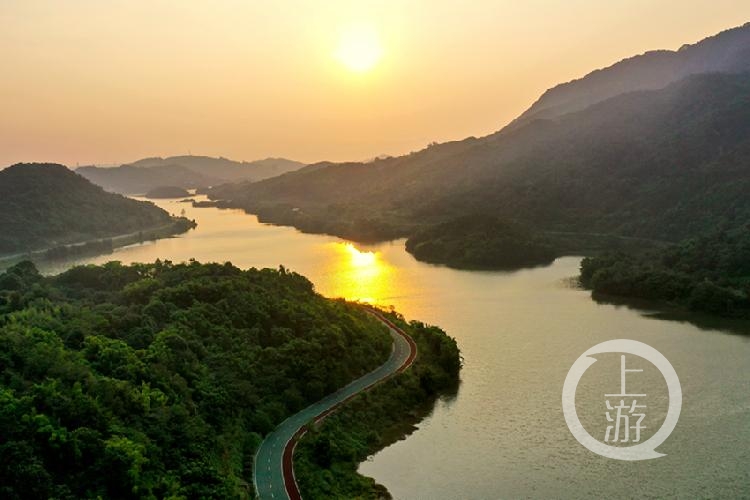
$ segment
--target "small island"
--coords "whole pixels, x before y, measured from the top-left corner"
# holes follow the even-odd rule
[[[478,215],[461,217],[420,230],[407,240],[405,249],[419,260],[436,264],[443,264],[451,267],[477,269],[505,269],[527,267],[550,264],[556,256],[555,251],[545,239],[518,223],[497,218],[492,216]]]
[[[176,186],[161,186],[150,189],[145,195],[146,198],[151,199],[182,198],[188,197],[192,195],[186,190],[180,187]]]

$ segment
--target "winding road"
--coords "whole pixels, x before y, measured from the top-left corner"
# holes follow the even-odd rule
[[[381,366],[288,418],[266,437],[260,445],[256,454],[253,469],[253,482],[258,498],[262,500],[300,500],[301,496],[294,477],[293,462],[294,449],[298,440],[306,431],[307,425],[311,422],[319,422],[344,402],[389,377],[408,368],[416,358],[417,346],[412,338],[377,311],[366,309],[369,313],[387,326],[393,339],[393,345],[391,354],[387,361]]]

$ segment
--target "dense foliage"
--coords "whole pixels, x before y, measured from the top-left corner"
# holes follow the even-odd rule
[[[385,328],[354,305],[319,297],[305,277],[283,270],[240,270],[229,264],[174,264],[158,261],[153,264],[87,266],[74,268],[56,277],[41,277],[31,263],[19,263],[0,277],[0,498],[233,498],[249,496],[253,455],[261,437],[289,415],[381,364],[390,353],[391,339]]]
[[[662,301],[672,303],[692,310],[721,316],[750,317],[750,225],[739,228],[716,230],[706,236],[691,239],[665,249],[638,254],[610,254],[584,259],[581,265],[581,283],[598,294],[602,294]]]
[[[548,264],[554,260],[555,252],[544,240],[519,224],[501,220],[490,216],[477,215],[463,217],[421,230],[407,240],[405,248],[419,260],[465,268],[512,268]]]
[[[19,164],[0,171],[0,255],[54,247],[66,244],[111,237],[170,225],[173,221],[167,212],[149,203],[137,201],[107,192],[61,165],[43,164]]]
[[[372,454],[412,431],[416,422],[428,411],[435,397],[457,389],[460,366],[460,355],[455,341],[439,329],[415,321],[408,324],[395,314],[390,317],[413,337],[417,344],[419,355],[410,369],[369,391],[359,395],[306,434],[297,447],[295,455],[295,473],[303,498],[388,498],[387,490],[370,479],[357,473],[358,464]]]

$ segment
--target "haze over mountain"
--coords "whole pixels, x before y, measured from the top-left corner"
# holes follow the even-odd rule
[[[131,165],[139,167],[154,167],[175,164],[184,166],[196,172],[209,176],[222,178],[228,181],[247,180],[259,180],[283,174],[283,173],[301,168],[304,164],[299,162],[282,158],[269,158],[247,162],[239,162],[223,158],[215,158],[204,156],[188,155],[184,156],[176,156],[165,158],[146,158],[132,163]]]
[[[46,248],[98,238],[103,238],[151,229],[170,224],[173,220],[167,212],[149,203],[132,200],[116,194],[109,193],[63,166],[54,164],[18,164],[0,171],[0,255]]]
[[[208,177],[181,165],[172,164],[148,168],[125,165],[110,168],[90,166],[78,167],[75,172],[108,191],[123,194],[143,194],[158,186],[171,185],[176,185],[185,189],[190,189],[209,186],[226,182],[218,177]]]
[[[660,69],[655,55],[595,72],[567,88],[581,91],[551,91],[525,114],[525,119],[490,136],[436,145],[410,155],[367,163],[319,164],[257,183],[215,188],[210,195],[226,204],[259,213],[266,221],[294,225],[306,231],[331,233],[357,240],[376,240],[413,235],[418,228],[468,214],[486,214],[520,220],[543,231],[610,234],[675,240],[712,227],[715,223],[750,215],[750,201],[744,194],[750,186],[750,74],[733,71],[690,74],[704,68],[743,69],[741,54],[750,54],[750,24],[664,57],[668,67]],[[659,77],[667,80],[664,88],[626,92],[607,98],[615,90],[612,81],[625,82],[622,88],[628,90],[643,76],[645,67],[655,68],[645,73],[663,76],[643,79],[647,87],[657,86]],[[550,118],[534,118],[546,109],[579,108],[590,97],[597,102],[581,110]],[[684,74],[691,75],[671,83],[672,78]]]
[[[202,188],[237,181],[257,181],[300,168],[303,164],[295,161],[278,158],[271,158],[249,162],[239,162],[222,158],[216,158],[189,155],[164,158],[147,158],[114,168],[107,168],[92,166],[79,167],[76,172],[109,191],[125,194],[142,194],[157,187],[169,185],[185,189]]]
[[[657,50],[623,60],[609,67],[594,71],[582,78],[558,85],[547,91],[525,112],[516,121],[525,122],[535,118],[552,118],[571,112],[581,110],[591,105],[623,93],[638,90],[658,89],[693,74],[714,72],[735,73],[750,71],[750,22],[741,27],[730,29],[691,45],[684,45],[677,51]]]

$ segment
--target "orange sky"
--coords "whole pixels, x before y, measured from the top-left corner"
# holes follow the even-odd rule
[[[750,20],[750,3],[746,0],[677,1],[489,0],[410,0],[366,2],[347,0],[272,1],[228,0],[199,1],[183,0],[3,0],[0,4],[0,167],[21,161],[53,161],[67,164],[120,163],[148,156],[201,154],[247,160],[279,155],[303,161],[365,159],[382,154],[401,154],[424,147],[427,143],[487,134],[499,128],[530,105],[546,88],[651,48],[675,48]],[[357,73],[343,66],[336,56],[340,33],[359,24],[373,28],[381,42],[382,57],[373,70]]]

